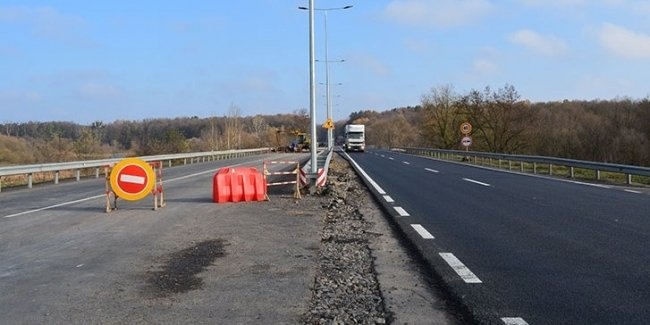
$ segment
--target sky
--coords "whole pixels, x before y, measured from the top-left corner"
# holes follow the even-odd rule
[[[136,120],[160,118],[225,116],[236,108],[242,116],[283,114],[309,108],[309,14],[297,7],[310,5],[308,0],[123,0],[101,1],[73,0],[0,0],[0,122],[65,121],[87,124],[97,121]],[[315,9],[316,107],[319,124],[325,120],[327,103],[326,90],[329,84],[333,120],[345,120],[351,112],[366,110],[382,111],[420,104],[424,95],[441,86],[450,86],[460,94],[489,87],[495,90],[512,84],[522,98],[535,102],[626,98],[645,99],[650,93],[650,0],[315,0]]]

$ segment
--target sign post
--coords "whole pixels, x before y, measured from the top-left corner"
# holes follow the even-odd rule
[[[110,183],[110,191],[107,183],[107,212],[112,210],[109,197],[112,194],[115,200],[115,208],[117,208],[116,199],[121,198],[128,201],[135,201],[143,199],[150,194],[154,194],[154,211],[158,206],[157,195],[160,195],[160,206],[164,206],[164,202],[162,198],[162,182],[157,184],[155,171],[150,164],[138,158],[128,158],[119,162],[108,171],[107,168],[107,182]],[[156,165],[160,174],[162,174],[161,163],[160,166]],[[162,179],[162,175],[158,176]]]

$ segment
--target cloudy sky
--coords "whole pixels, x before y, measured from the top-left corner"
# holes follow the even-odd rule
[[[138,120],[145,118],[225,115],[231,107],[238,107],[243,115],[287,113],[309,108],[308,11],[297,9],[310,3],[306,0],[189,0],[88,1],[84,0],[2,0],[0,8],[0,122],[55,121],[89,123],[93,121]],[[650,91],[650,0],[315,0],[316,9],[329,9],[352,5],[351,9],[327,11],[327,35],[332,105],[335,120],[345,119],[351,112],[368,109],[380,111],[417,104],[434,87],[450,85],[459,93],[488,86],[495,89],[512,84],[523,98],[534,102],[576,99],[648,98]],[[325,62],[317,63],[317,106],[319,120],[325,120]],[[324,10],[316,11],[316,58],[325,61]]]

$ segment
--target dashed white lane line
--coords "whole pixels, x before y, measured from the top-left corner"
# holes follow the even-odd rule
[[[424,169],[430,172],[437,173],[439,173],[439,171],[434,169],[426,168]]]
[[[463,178],[463,180],[468,182],[484,186],[489,187],[492,185],[486,183],[471,179],[467,178]]]
[[[457,258],[451,253],[438,253],[466,283],[482,283],[482,281]]]
[[[504,317],[500,319],[504,322],[505,325],[528,325],[528,324],[523,318],[517,317]]]
[[[404,164],[409,165],[410,165],[410,162],[407,161],[403,161]]]
[[[394,158],[392,157],[387,158],[390,160],[394,160]]]
[[[411,227],[424,239],[434,239],[434,236],[429,232],[422,226],[419,224],[411,224]]]
[[[384,195],[383,197],[386,202],[390,203],[394,203],[394,200],[388,195]]]
[[[587,183],[578,181],[570,181],[575,184],[588,186],[602,188],[609,189],[612,187],[610,186],[599,184]]]
[[[398,213],[401,217],[406,217],[411,215],[406,211],[406,210],[401,207],[394,207],[394,208]]]

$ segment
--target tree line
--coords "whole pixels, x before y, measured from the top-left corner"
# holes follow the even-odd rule
[[[368,143],[381,147],[402,146],[418,146],[445,149],[464,149],[460,142],[461,138],[460,125],[468,121],[472,126],[472,141],[471,150],[504,153],[539,155],[602,162],[650,166],[650,98],[635,100],[627,98],[618,98],[611,100],[594,100],[590,101],[570,100],[534,103],[522,99],[514,86],[506,84],[503,88],[493,90],[489,87],[460,94],[449,85],[435,87],[428,93],[422,96],[421,105],[381,113],[362,111],[352,114],[352,120],[367,124]]]
[[[378,147],[415,146],[445,149],[462,149],[460,126],[464,121],[472,124],[472,143],[470,150],[506,153],[540,155],[584,160],[650,166],[650,99],[635,100],[627,98],[609,100],[540,102],[534,103],[522,99],[514,86],[506,84],[503,88],[493,89],[488,86],[481,90],[471,90],[466,93],[458,93],[449,85],[435,87],[423,95],[419,105],[397,108],[381,112],[371,109],[354,112],[347,118],[336,122],[335,135],[339,143],[343,136],[344,125],[349,123],[366,124],[366,145]],[[291,131],[309,132],[310,121],[306,109],[296,110],[289,114],[243,116],[238,106],[232,105],[224,116],[201,118],[196,116],[186,117],[147,119],[139,121],[120,120],[109,123],[98,121],[85,125],[68,122],[36,122],[0,124],[0,165],[55,162],[126,156],[283,146],[289,145]],[[318,127],[318,140],[326,139],[326,131]]]

